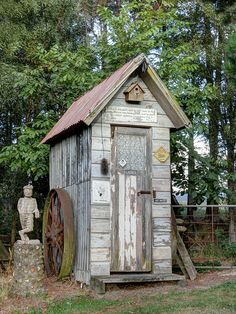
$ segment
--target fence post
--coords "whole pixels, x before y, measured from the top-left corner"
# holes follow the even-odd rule
[[[214,210],[212,205],[211,208],[211,230],[212,240],[211,238],[213,244],[214,242]]]

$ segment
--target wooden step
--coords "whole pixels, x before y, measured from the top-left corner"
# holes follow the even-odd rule
[[[91,278],[91,282],[90,284],[91,288],[95,290],[96,292],[100,294],[105,294],[106,284],[121,283],[138,283],[157,282],[176,281],[179,283],[185,284],[186,281],[184,276],[175,274],[112,274],[114,275],[106,276],[94,276]]]

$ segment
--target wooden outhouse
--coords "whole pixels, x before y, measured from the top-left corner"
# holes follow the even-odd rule
[[[116,278],[117,282],[122,278],[136,278],[141,281],[158,278],[171,278],[172,272],[171,239],[171,185],[170,162],[170,131],[190,126],[190,122],[154,70],[144,55],[140,55],[127,63],[98,85],[74,102],[44,139],[43,143],[50,143],[50,188],[63,188],[68,192],[73,204],[75,232],[76,236],[75,255],[73,271],[77,280],[89,284],[92,277]]]

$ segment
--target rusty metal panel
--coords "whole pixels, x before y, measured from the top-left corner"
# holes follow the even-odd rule
[[[129,67],[133,65],[135,70],[140,63],[141,62],[137,63],[137,60],[133,59],[124,65],[110,76],[99,84],[89,91],[84,95],[74,102],[52,129],[43,140],[42,143],[46,143],[55,137],[76,125],[85,120],[89,113],[93,112],[98,104],[107,94],[115,89],[120,80],[124,79],[124,75]],[[139,60],[143,61],[144,56]]]

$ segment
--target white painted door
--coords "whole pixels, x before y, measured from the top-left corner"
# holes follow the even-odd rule
[[[151,271],[151,208],[152,204],[151,179],[151,144],[150,129],[144,128],[122,127],[115,126],[113,130],[112,153],[112,212],[112,242],[111,271],[116,272],[138,272]]]

